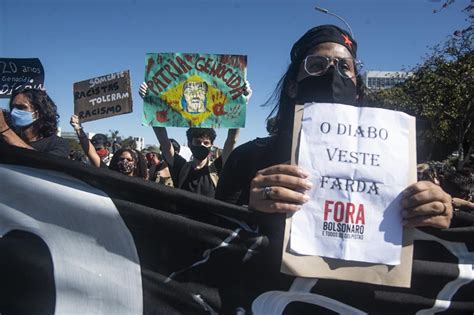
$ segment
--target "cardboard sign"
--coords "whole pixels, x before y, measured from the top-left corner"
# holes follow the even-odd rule
[[[44,70],[39,58],[0,58],[0,98],[9,98],[14,90],[29,87],[29,88],[44,89]]]
[[[144,99],[144,110],[142,118],[142,125],[153,126],[193,127],[219,128],[237,128],[245,126],[246,102],[244,95],[246,88],[246,67],[247,61],[246,56],[236,55],[219,55],[175,53],[148,53],[146,57],[145,81],[150,91]]]
[[[300,139],[299,158],[299,165],[311,174],[309,178],[314,188],[308,192],[310,199],[293,217],[290,245],[292,250],[299,254],[314,255],[347,260],[394,265],[399,265],[402,236],[400,194],[410,183],[409,172],[410,168],[409,131],[413,117],[401,112],[377,108],[358,107],[339,104],[314,103],[305,105]]]
[[[129,113],[133,111],[133,104],[131,90],[130,73],[126,70],[74,83],[73,91],[74,93],[74,113],[79,116],[80,121],[83,122],[95,120],[114,116]]]
[[[386,264],[330,258],[324,253],[318,255],[297,253],[292,247],[292,236],[295,216],[288,215],[286,222],[282,258],[281,272],[303,277],[322,278],[346,280],[393,286],[410,287],[413,248],[412,243],[412,229],[403,229],[403,238],[400,242],[401,246],[401,252],[398,265],[392,266]],[[400,168],[395,168],[398,176],[402,171],[410,184],[416,181],[416,156],[415,123],[414,119],[408,119],[408,140],[401,152],[408,157],[408,167]],[[295,124],[292,149],[292,164],[300,164],[302,151],[303,141],[302,124],[304,108],[301,104],[295,107]],[[347,172],[339,166],[339,176],[347,175],[365,179],[368,173],[355,171]],[[347,231],[324,236],[334,241],[334,237],[343,238],[354,233]],[[362,242],[367,251],[377,251],[371,244],[371,240],[355,239],[352,240]],[[324,221],[324,211],[318,225],[312,227],[322,226],[320,236],[329,229],[323,230],[324,222],[329,222],[329,214]],[[333,119],[345,119],[354,115],[343,116],[334,115],[334,108],[330,108]],[[323,154],[313,156],[312,161],[325,159]],[[330,129],[325,123],[323,132],[337,131],[337,122],[336,129]],[[319,236],[314,233],[306,236],[308,240]],[[380,119],[363,122],[365,123],[378,124]],[[344,133],[342,126],[338,129],[341,137]],[[349,192],[339,194],[351,198]],[[388,182],[392,178],[386,177],[383,181]],[[360,136],[360,132],[355,127],[354,131]],[[324,146],[330,146],[332,142],[326,142]],[[319,185],[324,182],[320,177]],[[332,188],[344,187],[337,185]],[[360,119],[357,114],[354,119]],[[336,106],[347,106],[341,105],[330,104]],[[387,123],[381,126],[386,127]],[[386,229],[387,225],[381,228]],[[384,241],[384,234],[381,240]]]

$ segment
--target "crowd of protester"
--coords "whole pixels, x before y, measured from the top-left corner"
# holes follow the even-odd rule
[[[276,102],[271,118],[267,120],[267,127],[270,137],[259,138],[240,147],[234,152],[240,129],[229,129],[223,149],[215,148],[216,131],[210,128],[189,128],[186,132],[188,146],[193,156],[188,160],[180,155],[180,145],[173,139],[169,139],[165,127],[152,127],[160,145],[159,149],[144,153],[131,147],[123,147],[100,132],[89,139],[76,115],[71,116],[70,123],[76,133],[82,151],[70,150],[67,140],[57,136],[59,115],[55,104],[45,91],[39,89],[25,88],[14,91],[9,102],[10,112],[0,111],[0,128],[1,140],[12,145],[61,156],[132,176],[210,197],[250,207],[263,212],[295,212],[306,200],[304,192],[309,189],[303,171],[296,166],[284,164],[289,160],[293,123],[293,108],[296,103],[315,102],[328,102],[361,105],[364,90],[358,77],[357,45],[347,32],[335,26],[327,25],[311,29],[296,42],[291,51],[291,63],[278,85],[273,96]],[[424,164],[419,166],[419,181],[409,189],[422,196],[437,196],[423,201],[427,204],[435,202],[444,204],[440,227],[448,227],[453,206],[473,210],[473,174],[462,170],[440,174]],[[436,211],[425,209],[419,213],[412,213],[407,216],[416,223],[418,216],[439,217]],[[147,84],[142,82],[138,93],[144,99],[149,97]],[[252,91],[247,82],[247,103]],[[407,201],[406,208],[413,209],[414,205]]]
[[[311,102],[328,103],[339,103],[359,106],[363,105],[363,82],[359,79],[360,70],[357,58],[357,43],[347,31],[332,25],[322,25],[309,30],[293,44],[290,54],[290,63],[269,101],[275,100],[274,108],[267,121],[268,137],[256,139],[236,147],[240,129],[229,129],[223,149],[215,148],[216,131],[211,128],[190,128],[186,131],[187,145],[193,156],[189,159],[180,155],[181,146],[173,139],[169,138],[165,127],[153,127],[159,146],[142,150],[122,145],[103,134],[96,134],[90,140],[77,115],[71,115],[70,121],[82,151],[71,151],[67,141],[57,136],[59,115],[56,106],[45,91],[34,89],[19,89],[12,94],[9,104],[10,113],[0,111],[0,140],[10,145],[56,155],[127,176],[141,179],[157,185],[163,185],[242,206],[259,213],[257,217],[259,232],[268,236],[271,252],[272,267],[266,265],[257,270],[264,278],[280,281],[272,275],[280,273],[283,231],[287,214],[299,211],[302,205],[309,201],[308,191],[313,188],[306,172],[297,165],[290,165],[295,105]],[[460,211],[472,213],[474,209],[473,191],[474,183],[473,172],[465,169],[459,170],[430,163],[418,165],[418,181],[404,189],[401,200],[401,213],[404,227],[427,227],[437,229],[449,229]],[[141,84],[139,93],[143,99],[149,98],[147,84]],[[247,82],[247,102],[252,92]],[[282,283],[272,283],[272,288],[276,288]],[[414,257],[419,249],[415,248]]]
[[[11,96],[9,104],[10,114],[0,110],[0,128],[1,140],[11,145],[61,156],[87,163],[94,167],[105,168],[142,179],[248,207],[261,212],[296,212],[307,199],[305,193],[309,188],[304,171],[293,165],[288,165],[292,137],[294,107],[296,103],[317,102],[327,102],[360,105],[363,98],[362,80],[357,80],[359,73],[357,54],[357,42],[345,31],[331,24],[312,28],[295,43],[290,53],[291,63],[276,88],[273,99],[277,100],[270,119],[266,119],[270,137],[257,139],[234,150],[239,136],[239,129],[229,129],[223,150],[214,148],[216,133],[212,128],[189,128],[186,132],[187,144],[193,155],[189,161],[179,154],[180,146],[175,140],[169,139],[165,127],[153,127],[160,148],[143,152],[130,147],[121,147],[118,142],[112,143],[105,134],[97,134],[89,139],[77,116],[73,115],[69,120],[77,135],[82,151],[71,151],[67,141],[57,136],[58,118],[57,107],[45,91],[28,88],[16,90]],[[460,171],[439,174],[421,165],[419,169],[419,182],[409,187],[404,206],[405,219],[414,226],[429,225],[448,228],[453,209],[466,209],[472,211],[473,173]],[[148,86],[144,83],[140,86],[139,93],[142,98],[148,98]],[[247,93],[250,98],[251,91],[247,82]]]

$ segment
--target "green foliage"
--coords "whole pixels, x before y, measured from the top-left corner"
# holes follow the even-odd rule
[[[112,141],[116,140],[119,136],[119,131],[117,130],[109,130],[110,135],[110,139],[112,139]]]
[[[473,81],[474,77],[474,68],[473,37],[467,33],[462,36],[454,36],[448,39],[444,46],[437,46],[432,49],[432,54],[425,59],[424,63],[412,69],[413,75],[404,82],[390,89],[372,92],[366,98],[369,105],[377,105],[385,108],[403,111],[415,116],[421,122],[418,126],[418,142],[432,148],[425,158],[429,159],[435,151],[441,149],[438,144],[449,146],[454,144],[459,154],[459,168],[468,161],[472,147],[472,143],[474,139],[474,106],[472,102],[474,89]]]
[[[123,140],[122,141],[122,148],[129,148],[136,149],[137,145],[135,139],[134,141],[133,137],[129,136],[129,137]]]

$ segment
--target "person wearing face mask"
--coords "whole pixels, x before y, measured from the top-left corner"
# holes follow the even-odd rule
[[[97,134],[96,134],[91,138],[91,142],[100,158],[104,164],[109,165],[111,159],[113,155],[109,150],[109,149],[111,145],[106,135],[99,133]]]
[[[166,127],[152,127],[160,144],[162,155],[169,168],[174,187],[178,188],[210,197],[214,197],[220,172],[228,157],[234,148],[240,131],[239,129],[229,129],[221,156],[214,160],[209,158],[216,135],[215,131],[210,128],[189,128],[186,133],[189,147],[192,153],[192,160],[188,162],[175,151],[175,146],[168,137]],[[148,89],[148,85],[144,82],[140,85],[139,94],[142,98],[147,97]],[[247,81],[246,99],[247,103],[251,96],[252,91]]]
[[[147,165],[145,157],[138,151],[130,148],[122,148],[117,150],[110,159],[110,163],[107,165],[103,158],[105,156],[109,157],[108,150],[106,149],[107,155],[100,151],[109,146],[108,141],[106,136],[102,134],[97,134],[89,140],[80,123],[78,116],[72,114],[70,121],[71,125],[75,130],[82,148],[88,157],[91,165],[96,167],[107,168],[107,166],[110,170],[117,171],[127,176],[132,176],[147,179],[148,177]]]
[[[139,151],[129,148],[121,149],[118,150],[113,156],[110,162],[109,169],[114,171],[118,171],[124,175],[147,179],[148,175],[145,157]]]
[[[101,134],[95,134],[90,141],[86,133],[85,133],[77,115],[72,115],[70,119],[70,123],[76,133],[80,144],[84,152],[85,152],[89,159],[90,164],[97,167],[108,167],[112,156],[107,148],[110,147],[110,143],[105,135]]]
[[[360,70],[361,62],[357,60],[357,43],[349,33],[334,25],[321,25],[308,30],[293,46],[290,53],[291,63],[278,84],[273,96],[270,100],[276,100],[276,104],[270,116],[276,112],[274,126],[275,136],[254,140],[235,149],[229,158],[222,172],[216,194],[217,199],[240,205],[246,205],[253,210],[269,213],[289,213],[300,210],[302,204],[310,200],[304,192],[312,188],[307,178],[309,174],[295,165],[289,165],[291,149],[295,105],[309,102],[330,103],[339,103],[358,106],[362,96],[362,87],[357,79]],[[413,227],[426,225],[444,229],[450,225],[452,214],[451,196],[442,190],[439,186],[427,181],[421,181],[405,189],[405,197],[402,201],[404,222],[406,226]],[[283,228],[285,216],[278,216],[279,223]]]
[[[229,129],[222,155],[213,161],[210,157],[211,150],[216,136],[214,129],[208,128],[189,128],[186,133],[188,145],[192,153],[192,160],[187,162],[184,158],[174,152],[174,148],[167,136],[166,128],[160,127],[153,127],[154,131],[160,143],[160,147],[165,161],[168,164],[171,176],[175,187],[209,197],[214,197],[215,192],[215,188],[219,179],[219,174],[227,158],[234,147],[239,133],[239,129]]]
[[[56,135],[59,116],[57,112],[57,108],[55,104],[45,91],[38,89],[24,88],[15,91],[12,93],[9,104],[10,112],[10,122],[7,122],[4,112],[0,110],[0,138],[8,144],[15,146],[34,150],[64,157],[68,157],[70,151],[68,141]]]
[[[259,252],[266,260],[252,264],[252,277],[242,277],[242,281],[251,287],[252,308],[259,300],[260,311],[272,299],[269,290],[276,295],[281,291],[282,300],[288,297],[288,301],[306,301],[311,304],[300,303],[291,310],[290,304],[283,312],[290,314],[312,314],[326,307],[304,308],[323,300],[332,312],[347,313],[363,311],[370,313],[396,312],[413,314],[421,308],[433,312],[444,310],[431,305],[438,304],[439,298],[460,272],[466,258],[460,256],[456,259],[443,247],[453,235],[460,235],[454,240],[461,242],[464,236],[465,244],[454,243],[453,248],[463,247],[468,248],[472,243],[472,217],[458,211],[453,212],[452,197],[439,186],[429,181],[420,181],[407,187],[402,193],[401,202],[403,223],[404,227],[416,227],[413,234],[422,236],[413,245],[413,263],[410,288],[401,288],[327,279],[312,279],[295,278],[281,273],[282,255],[286,216],[299,210],[310,199],[305,193],[312,188],[307,172],[296,165],[290,164],[295,105],[307,102],[321,102],[340,103],[359,106],[363,90],[358,81],[357,44],[349,33],[334,25],[322,25],[309,30],[294,44],[290,54],[291,63],[279,83],[271,100],[276,100],[274,111],[269,117],[276,117],[272,129],[272,136],[251,141],[236,148],[229,157],[221,173],[216,193],[216,198],[233,204],[242,205],[255,212],[256,228],[267,237],[268,245]],[[459,309],[470,309],[471,295],[453,291],[446,297],[445,305],[449,305],[451,296],[459,294]],[[439,236],[438,241],[424,242],[424,235]],[[444,288],[439,294],[430,292],[430,288]],[[468,292],[472,281],[466,280],[464,292]],[[298,300],[291,299],[299,294],[304,297]],[[348,305],[356,308],[344,309],[339,307]],[[448,275],[445,271],[451,268],[454,272]],[[458,306],[454,303],[450,306],[455,310]]]

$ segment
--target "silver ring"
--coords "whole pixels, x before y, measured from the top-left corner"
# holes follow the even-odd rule
[[[272,191],[272,187],[270,186],[265,186],[262,193],[263,193],[263,199],[267,200],[271,199],[270,195]]]

